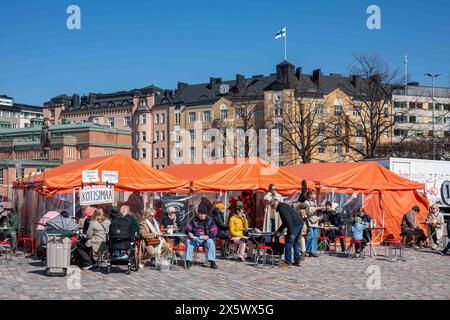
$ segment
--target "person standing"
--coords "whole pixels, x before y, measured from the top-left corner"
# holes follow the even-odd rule
[[[275,233],[276,229],[280,226],[279,216],[276,214],[276,210],[273,209],[270,204],[272,200],[276,199],[280,202],[283,202],[283,198],[277,191],[275,184],[270,184],[268,189],[268,193],[264,197],[264,201],[266,206],[265,209],[264,223],[263,230],[266,232],[270,232]]]
[[[435,204],[430,207],[430,211],[428,213],[426,221],[429,229],[429,236],[430,234],[433,242],[432,244],[431,242],[431,248],[432,250],[436,250],[440,244],[440,240],[442,239],[443,235],[444,218],[442,214],[440,212],[438,206]]]
[[[311,257],[318,257],[317,251],[319,222],[323,217],[319,212],[324,208],[318,208],[316,205],[316,194],[315,190],[309,190],[307,193],[307,199],[304,203],[307,205],[308,227],[308,232],[307,237],[306,248],[307,254]]]
[[[281,226],[277,229],[276,236],[279,237],[284,230],[287,229],[287,232],[285,240],[285,259],[284,263],[280,263],[280,267],[284,267],[292,265],[296,266],[300,266],[301,257],[300,252],[300,247],[299,243],[301,235],[301,231],[303,226],[303,221],[300,216],[293,207],[287,204],[274,199],[271,203],[272,208],[276,210],[279,214],[282,222]],[[294,263],[292,263],[292,248],[294,251]]]

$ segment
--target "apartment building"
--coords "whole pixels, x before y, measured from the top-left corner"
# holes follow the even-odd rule
[[[25,128],[29,126],[31,119],[36,118],[43,118],[43,111],[42,107],[29,105],[20,103],[16,103],[13,98],[5,95],[0,95],[0,128]]]

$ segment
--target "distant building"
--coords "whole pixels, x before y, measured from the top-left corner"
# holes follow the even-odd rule
[[[32,173],[42,171],[46,168],[50,168],[76,161],[95,157],[113,155],[117,153],[131,154],[132,147],[131,142],[131,134],[129,130],[118,129],[93,123],[77,124],[62,124],[50,126],[50,144],[49,159],[44,160],[40,143],[40,137],[43,119],[35,118],[30,121],[29,127],[17,129],[0,129],[0,196],[11,195],[12,184],[18,178],[22,178]]]
[[[0,95],[0,128],[27,128],[30,124],[30,120],[34,118],[43,118],[43,111],[42,107],[23,104],[14,102],[14,99],[5,95]]]
[[[133,145],[132,154],[133,158],[150,165],[154,165],[153,156],[153,143],[156,139],[154,130],[155,116],[153,113],[153,106],[161,102],[164,97],[170,94],[170,91],[164,90],[153,85],[142,88],[105,94],[99,93],[89,93],[89,95],[81,97],[75,93],[73,96],[61,95],[53,98],[44,104],[44,116],[49,119],[51,124],[76,123],[80,124],[89,122],[114,128],[127,130],[131,132]]]

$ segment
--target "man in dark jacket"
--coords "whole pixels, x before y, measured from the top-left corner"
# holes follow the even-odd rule
[[[224,239],[229,239],[229,226],[224,220],[224,211],[225,207],[224,204],[219,202],[215,206],[214,210],[213,211],[213,218],[216,225],[218,229],[217,236],[217,238]]]
[[[5,236],[10,238],[12,255],[16,256],[17,244],[17,233],[19,229],[19,219],[17,214],[14,209],[10,208],[5,208],[4,213],[1,215],[5,217],[4,218],[3,220],[8,221],[10,229],[5,232]]]
[[[326,235],[331,243],[336,242],[336,236],[344,236],[343,232],[345,228],[344,222],[339,212],[332,210],[332,203],[328,200],[325,205],[325,209],[322,211],[323,217],[323,223],[329,223],[334,226],[338,228],[337,230],[327,230]],[[340,239],[341,251],[344,252],[346,251],[344,239]]]
[[[287,233],[285,239],[285,262],[279,265],[281,267],[288,266],[292,264],[292,249],[294,249],[294,261],[293,265],[300,266],[300,258],[301,260],[299,240],[301,236],[301,232],[303,225],[303,220],[293,207],[285,203],[280,202],[276,199],[271,201],[271,206],[279,213],[282,223],[276,233],[277,237],[287,228]]]
[[[138,239],[139,235],[139,231],[140,229],[139,224],[136,218],[130,214],[130,210],[129,206],[125,205],[120,208],[120,212],[124,218],[128,220],[131,223],[133,235],[133,240]]]
[[[186,257],[188,269],[192,264],[194,249],[203,244],[207,250],[207,257],[211,268],[217,269],[217,266],[215,262],[216,258],[216,254],[215,239],[217,235],[217,227],[212,217],[207,216],[208,209],[206,205],[200,204],[197,210],[197,216],[192,220],[190,224],[185,227],[185,233],[188,235]]]
[[[109,245],[110,249],[114,250],[113,256],[118,257],[120,256],[120,250],[127,250],[131,248],[131,242],[134,238],[134,234],[131,222],[114,208],[110,212],[111,224],[109,230]]]

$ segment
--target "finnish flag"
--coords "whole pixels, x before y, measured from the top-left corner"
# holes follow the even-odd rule
[[[280,39],[278,38],[286,37],[286,28],[285,26],[282,30],[276,33],[275,39]]]

